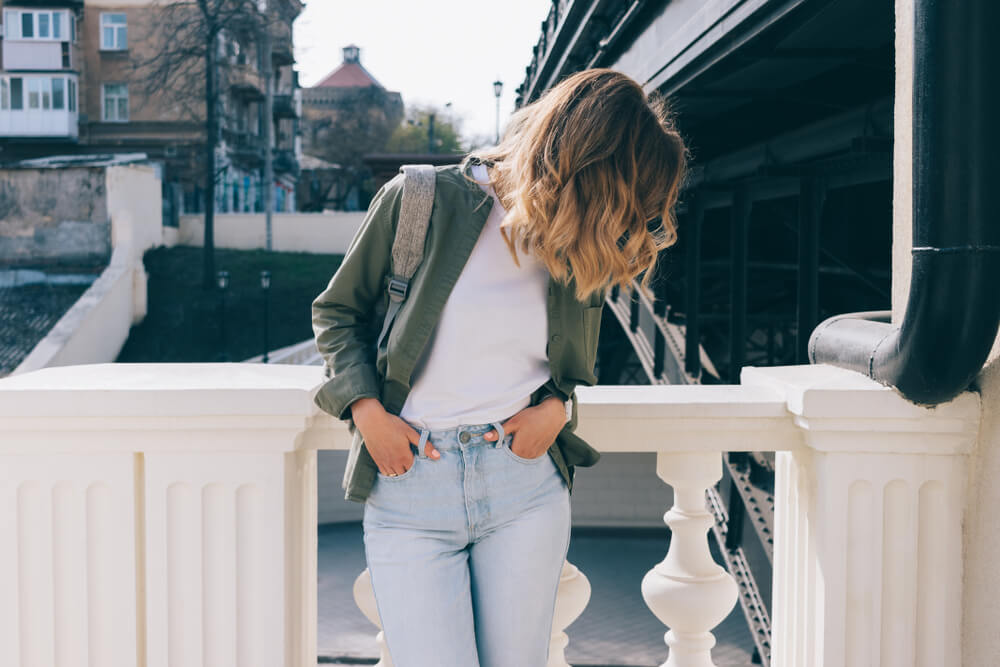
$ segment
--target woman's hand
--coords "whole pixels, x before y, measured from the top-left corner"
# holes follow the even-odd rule
[[[415,457],[408,444],[419,445],[420,434],[403,419],[386,411],[379,400],[375,398],[361,398],[350,404],[352,417],[364,440],[366,446],[381,473],[385,475],[402,474],[412,466]],[[440,458],[440,453],[428,439],[425,446],[425,453],[435,459]]]
[[[525,408],[502,423],[506,434],[517,434],[511,441],[511,452],[523,458],[533,459],[544,455],[566,423],[566,414],[564,402],[555,396],[550,396],[537,405]],[[495,441],[499,435],[494,428],[483,435],[486,440]]]

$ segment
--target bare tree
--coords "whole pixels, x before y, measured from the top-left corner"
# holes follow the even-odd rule
[[[220,172],[216,163],[216,153],[220,137],[220,108],[224,104],[222,92],[242,78],[252,85],[254,77],[261,76],[252,63],[266,61],[266,71],[271,71],[270,52],[254,58],[260,47],[260,35],[268,33],[278,19],[275,12],[267,10],[268,0],[157,0],[150,5],[151,10],[138,55],[131,60],[129,83],[139,91],[139,110],[155,100],[159,107],[158,112],[176,116],[170,120],[187,120],[204,123],[204,137],[202,173],[204,200],[203,287],[211,290],[215,284],[214,239],[215,188]],[[220,51],[230,57],[235,51],[243,53],[234,64],[229,57],[220,57]],[[258,86],[270,93],[270,83],[258,81]],[[263,147],[270,158],[270,143]],[[264,120],[270,128],[271,117]]]

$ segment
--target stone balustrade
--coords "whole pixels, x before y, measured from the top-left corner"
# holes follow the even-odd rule
[[[80,662],[105,665],[313,665],[316,653],[316,451],[350,447],[346,425],[317,409],[311,398],[321,382],[322,367],[221,363],[217,364],[99,364],[48,368],[0,380],[0,663],[29,667]],[[834,667],[961,664],[961,529],[968,453],[977,440],[979,396],[970,392],[935,408],[921,408],[858,374],[827,366],[745,368],[738,386],[581,386],[578,433],[604,452],[657,452],[656,472],[675,491],[673,508],[663,508],[673,536],[666,556],[637,583],[652,613],[667,626],[668,667],[710,667],[713,629],[736,604],[736,584],[708,553],[705,491],[720,478],[722,451],[777,451],[773,663],[778,667]],[[591,593],[584,573],[566,562],[555,613],[550,666],[565,665],[566,628],[583,610]],[[358,605],[378,624],[365,572],[354,586]]]

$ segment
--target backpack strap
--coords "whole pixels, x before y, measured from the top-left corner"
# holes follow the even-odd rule
[[[426,234],[435,194],[436,171],[432,165],[402,165],[400,171],[405,174],[399,214],[392,250],[392,274],[387,287],[389,302],[382,329],[376,343],[376,350],[380,347],[395,317],[408,293],[409,282],[422,260]]]

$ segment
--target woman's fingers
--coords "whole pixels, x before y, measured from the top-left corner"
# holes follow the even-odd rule
[[[404,425],[406,433],[409,442],[419,447],[420,445],[420,433],[406,422],[405,420],[399,419]],[[440,458],[440,453],[433,445],[430,439],[428,438],[425,445],[425,454],[430,457],[436,459]]]
[[[506,421],[501,423],[504,429],[505,435],[510,435],[517,431],[520,427],[520,421],[518,416],[522,413],[518,412]],[[495,428],[484,434],[484,439],[495,441],[500,436]]]

